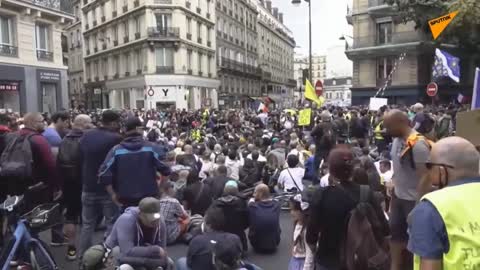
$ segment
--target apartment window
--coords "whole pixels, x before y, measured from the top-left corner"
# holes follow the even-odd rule
[[[112,11],[115,11],[113,12],[117,11],[117,0],[112,0],[111,5]]]
[[[135,18],[135,29],[136,33],[140,33],[141,31],[141,21],[139,16]]]
[[[207,36],[207,41],[210,42],[211,42],[211,27],[207,27],[207,34],[206,32]]]
[[[225,34],[228,34],[229,32],[228,24],[227,23],[225,19],[224,21],[223,24],[224,22],[223,29]]]
[[[37,24],[36,27],[36,46],[37,50],[44,51],[48,51],[49,49],[49,26],[44,24]]]
[[[72,49],[75,45],[74,34],[72,31],[70,34],[70,39],[71,47]]]
[[[197,7],[200,8],[202,7],[202,3],[201,5],[202,0],[197,0]]]
[[[207,65],[207,71],[208,73],[212,73],[211,70],[211,65],[212,57],[210,56],[208,56]]]
[[[124,27],[124,36],[128,38],[129,36],[129,25],[128,21],[125,21],[123,25]]]
[[[119,62],[119,56],[117,55],[116,54],[113,58],[113,64],[114,74],[117,74],[115,75],[119,74],[119,68],[120,70],[119,65],[120,67]]]
[[[90,48],[89,38],[87,37],[85,37],[85,49],[88,51]]]
[[[93,35],[92,39],[93,43],[93,48],[96,49],[97,49],[97,35],[95,35],[97,34]]]
[[[233,39],[235,28],[231,23],[230,26],[230,37],[232,37]]]
[[[379,45],[384,44],[388,44],[392,42],[392,22],[386,22],[384,23],[378,23],[377,26],[377,41]]]
[[[172,16],[169,14],[156,14],[156,22],[157,28],[162,29],[166,29],[171,26]],[[187,28],[188,26],[188,20],[191,18],[187,18]]]
[[[90,68],[90,64],[89,62],[85,64],[85,72],[86,78],[90,78],[91,70],[90,71],[91,66]]]
[[[202,37],[201,32],[202,24],[199,22],[197,22],[197,38],[201,38]]]
[[[118,25],[114,25],[112,30],[113,32],[113,39],[114,41],[118,41]]]
[[[191,18],[187,18],[186,21],[187,19],[187,33],[190,34],[191,34],[191,24],[192,22]]]
[[[377,79],[386,79],[391,72],[393,67],[393,59],[388,57],[384,58],[381,58],[377,59]]]
[[[157,66],[168,67],[173,67],[173,54],[174,56],[173,48],[157,48],[155,52],[156,52],[156,64]]]
[[[187,53],[187,69],[190,70],[192,69],[192,50],[188,50]]]
[[[130,63],[131,65],[130,58],[130,54],[128,53],[126,53],[124,57],[125,61],[125,72],[130,72]]]
[[[98,61],[95,61],[93,67],[93,73],[96,77],[98,74],[98,70],[99,72],[98,65]]]
[[[221,19],[218,19],[217,26],[217,31],[222,32],[223,32],[223,23]]]
[[[82,36],[81,33],[79,29],[78,28],[76,33],[77,37],[77,43],[80,47],[81,45]]]
[[[100,12],[102,17],[106,16],[105,15],[105,4],[102,4],[100,7]]]
[[[102,72],[104,76],[108,76],[108,58],[104,58],[103,61],[103,65]]]
[[[95,23],[97,19],[96,16],[96,8],[93,8],[92,11],[92,19]]]
[[[203,55],[200,53],[198,53],[198,63],[197,61],[198,67],[198,72],[201,73],[202,71],[202,65]]]
[[[143,61],[142,54],[141,50],[138,50],[134,53],[136,54],[137,64],[137,70],[142,70],[143,68]]]

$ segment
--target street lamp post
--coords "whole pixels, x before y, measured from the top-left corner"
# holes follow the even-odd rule
[[[304,1],[308,3],[309,13],[309,79],[312,84],[313,82],[313,70],[312,72],[313,67],[313,63],[312,58],[313,58],[312,49],[312,32],[311,13],[311,0],[304,0]],[[292,0],[292,4],[295,5],[300,5],[302,1],[302,0]]]

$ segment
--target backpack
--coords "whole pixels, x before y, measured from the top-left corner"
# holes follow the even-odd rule
[[[325,145],[332,145],[336,144],[336,137],[333,125],[332,123],[328,123],[324,125],[323,126],[323,135],[321,139],[322,144]]]
[[[81,136],[71,136],[67,135],[60,145],[59,150],[57,157],[57,164],[63,175],[65,180],[79,179],[80,173],[80,142]]]
[[[367,186],[360,186],[360,199],[355,208],[351,210],[346,219],[346,235],[341,244],[341,261],[344,265],[344,269],[349,270],[385,270],[390,269],[390,260],[388,248],[388,240],[380,233],[383,231],[380,221],[373,208],[368,201],[368,196],[371,189]],[[342,190],[344,189],[339,186]]]
[[[7,145],[0,157],[0,176],[6,179],[13,179],[18,180],[24,182],[29,182],[32,178],[32,167],[33,161],[30,138],[34,136],[34,134],[26,135],[21,135],[15,134],[10,140]]]
[[[430,149],[431,149],[434,144],[434,142],[426,137],[419,133],[417,133],[410,135],[407,139],[406,145],[405,149],[401,152],[401,157],[403,157],[407,152],[410,155],[411,167],[416,170],[416,166],[414,157],[413,152],[413,148],[417,142],[421,140],[425,141]]]

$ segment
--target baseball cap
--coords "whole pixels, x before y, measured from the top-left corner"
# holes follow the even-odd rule
[[[134,130],[138,127],[141,127],[142,125],[142,123],[139,118],[135,117],[130,117],[126,120],[125,125],[126,131],[129,131]]]
[[[160,201],[152,197],[148,197],[143,199],[142,199],[139,204],[139,208],[140,212],[148,221],[152,222],[160,219],[161,215],[160,214]]]

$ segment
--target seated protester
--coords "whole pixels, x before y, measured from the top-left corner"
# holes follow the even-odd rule
[[[340,269],[343,264],[340,257],[342,240],[346,239],[347,233],[347,229],[346,222],[350,212],[355,208],[360,200],[361,186],[351,181],[354,168],[353,162],[354,160],[352,150],[346,147],[338,147],[331,151],[328,162],[330,174],[335,180],[334,185],[319,189],[314,193],[312,202],[310,205],[310,217],[307,223],[306,239],[307,243],[315,252],[316,269]],[[379,224],[381,228],[376,228],[375,234],[382,238],[382,239],[389,234],[389,226],[382,209],[376,200],[372,190],[368,190],[367,203],[372,206]]]
[[[190,171],[187,180],[187,185],[183,192],[183,205],[186,210],[190,210],[190,216],[199,215],[204,216],[206,211],[210,206],[212,202],[212,194],[210,186],[200,181],[199,177],[194,171]]]
[[[209,185],[210,188],[212,193],[212,199],[216,199],[222,196],[225,186],[225,184],[232,178],[227,177],[227,175],[228,171],[226,166],[222,165],[217,168],[217,169],[215,174],[211,177],[207,178],[204,182],[205,184]]]
[[[200,171],[202,167],[202,163],[200,159],[197,155],[194,154],[193,150],[194,150],[192,146],[187,144],[183,148],[183,154],[177,156],[177,164],[187,166],[198,171]]]
[[[287,192],[291,192],[296,191],[300,192],[303,191],[303,185],[302,181],[304,177],[305,173],[305,169],[298,167],[299,161],[298,156],[294,155],[288,155],[287,160],[288,168],[284,169],[280,174],[278,181],[278,187],[280,191]]]
[[[248,245],[247,238],[245,232],[249,225],[248,213],[247,204],[245,200],[241,197],[238,188],[238,183],[233,180],[229,180],[225,185],[223,196],[219,198],[213,202],[211,207],[216,208],[222,209],[226,219],[224,231],[237,235],[241,239],[243,247],[245,253],[248,249]]]
[[[278,202],[273,200],[268,186],[264,184],[260,184],[255,188],[254,197],[249,203],[248,208],[250,225],[249,226],[249,233],[248,235],[250,243],[256,252],[261,253],[271,253],[275,251],[280,243],[281,232],[280,223],[280,206]]]
[[[116,258],[118,265],[127,264],[133,267],[142,267],[153,268],[162,267],[167,268],[168,264],[168,260],[167,253],[165,249],[167,244],[167,229],[163,218],[161,214],[159,201],[153,197],[148,197],[141,200],[138,207],[128,207],[125,211],[117,220],[114,225],[112,231],[106,240],[105,245],[110,250],[118,246],[120,255]]]
[[[259,169],[255,162],[249,159],[244,159],[244,164],[240,170],[240,181],[246,185],[248,187],[253,187],[255,183],[259,182],[261,180],[260,173]]]
[[[180,203],[174,196],[174,188],[173,183],[169,182],[164,182],[160,188],[161,196],[159,204],[160,204],[160,212],[165,221],[166,228],[167,234],[167,244],[172,244],[179,240],[185,236],[184,240],[188,240],[188,235],[183,235],[186,233],[189,221],[189,217],[183,207]]]
[[[225,226],[225,218],[222,209],[218,208],[209,208],[205,214],[204,225],[204,233],[196,237],[190,242],[186,258],[181,258],[177,261],[176,268],[178,270],[217,270],[213,264],[212,251],[213,246],[211,241],[221,242],[222,241],[230,242],[235,244],[242,248],[242,243],[237,235],[225,232],[223,230]]]
[[[215,265],[215,269],[220,270],[262,270],[255,265],[246,263],[241,260],[242,256],[241,246],[239,246],[237,242],[223,241],[213,241],[212,244],[214,246],[213,249],[214,254],[213,259]]]

